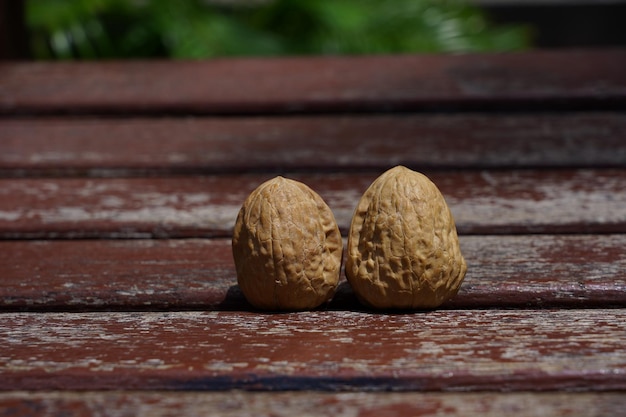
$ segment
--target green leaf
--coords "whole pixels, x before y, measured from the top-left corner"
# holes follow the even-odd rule
[[[528,48],[530,44],[530,30],[520,26],[493,26],[480,10],[459,0],[281,0],[251,1],[245,4],[200,0],[29,0],[27,4],[27,21],[31,32],[32,48],[37,58],[77,58],[81,59],[143,57],[200,58],[240,55],[324,54],[403,53],[508,50]]]

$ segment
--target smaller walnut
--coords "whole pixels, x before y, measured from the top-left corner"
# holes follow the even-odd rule
[[[303,310],[316,308],[331,298],[338,284],[342,257],[343,242],[333,214],[319,195],[302,183],[279,176],[262,184],[248,196],[238,215],[233,232],[232,247],[239,285],[246,299],[255,307],[268,310]]]
[[[451,213],[439,190],[426,176],[399,166],[387,171],[374,181],[361,198],[353,216],[348,239],[348,250],[346,266],[346,276],[358,298],[366,305],[382,309],[401,309],[434,308],[456,294],[468,268],[461,254],[454,221]]]

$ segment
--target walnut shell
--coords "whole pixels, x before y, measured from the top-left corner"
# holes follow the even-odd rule
[[[372,183],[360,200],[352,220],[348,240],[348,250],[345,275],[362,304],[381,309],[424,309],[437,307],[457,293],[467,269],[465,261],[461,254],[455,224],[451,213],[439,189],[424,175],[398,165],[384,173]]]
[[[264,183],[251,193],[242,206],[235,224],[232,245],[239,287],[248,301],[257,308],[269,310],[303,310],[316,308],[331,298],[337,286],[341,268],[343,244],[339,229],[332,212],[320,196],[304,184],[279,176]]]

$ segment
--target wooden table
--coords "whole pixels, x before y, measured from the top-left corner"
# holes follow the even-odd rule
[[[360,416],[413,415],[625,415],[626,403],[626,49],[584,51],[547,51],[494,55],[345,57],[218,60],[195,62],[7,63],[0,66],[0,415],[153,415],[356,415]],[[316,311],[275,314],[252,310],[238,290],[229,242],[235,216],[247,194],[263,181],[279,174],[303,181],[320,193],[335,213],[344,237],[359,196],[378,174],[399,163],[426,173],[440,188],[454,213],[469,271],[458,295],[436,311],[380,313],[360,307],[344,278],[332,303]]]

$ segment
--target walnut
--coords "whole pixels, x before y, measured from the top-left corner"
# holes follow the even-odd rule
[[[251,193],[242,206],[235,224],[232,245],[239,287],[248,301],[257,308],[268,310],[303,310],[316,308],[331,298],[336,290],[341,268],[343,244],[339,229],[332,212],[320,196],[304,184],[279,176],[264,183]]]
[[[456,294],[468,268],[461,254],[455,224],[451,213],[439,189],[424,175],[398,165],[384,173],[372,183],[360,200],[352,220],[348,240],[348,250],[346,266],[346,277],[360,301],[367,306],[382,309],[422,309],[435,308]]]

